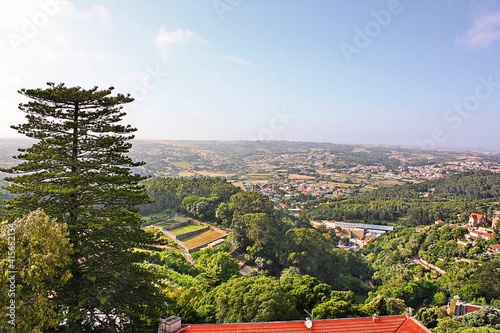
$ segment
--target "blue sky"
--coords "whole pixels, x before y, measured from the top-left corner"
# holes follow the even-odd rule
[[[61,82],[86,88],[115,86],[115,92],[130,93],[137,100],[127,107],[126,122],[138,128],[137,139],[221,140],[284,140],[363,144],[383,144],[433,147],[500,148],[500,1],[451,1],[249,0],[79,1],[41,0],[4,3],[0,16],[0,137],[14,137],[18,134],[8,126],[24,122],[24,115],[16,107],[24,99],[16,92],[21,88],[43,88],[46,82]]]

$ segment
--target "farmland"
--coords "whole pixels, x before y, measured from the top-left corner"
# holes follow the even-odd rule
[[[217,230],[209,229],[201,233],[190,237],[182,241],[189,250],[194,249],[199,247],[210,243],[227,236],[225,232]]]
[[[181,225],[170,230],[163,229],[162,227],[167,227],[170,225],[181,223],[180,221],[172,220],[155,225],[158,227],[162,228],[163,232],[165,233],[189,250],[196,249],[220,239],[225,238],[228,234],[222,230],[216,229],[206,224],[200,223],[185,222]]]
[[[188,223],[180,227],[169,230],[168,231],[177,237],[185,235],[191,233],[201,230],[205,229],[209,226],[205,225],[199,224],[190,224]]]

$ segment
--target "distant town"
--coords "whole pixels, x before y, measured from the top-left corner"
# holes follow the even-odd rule
[[[163,141],[134,140],[131,155],[135,160],[144,161],[146,165],[136,168],[137,172],[154,177],[222,177],[247,190],[257,191],[267,196],[277,204],[283,203],[289,209],[296,209],[295,203],[313,199],[342,197],[386,186],[430,180],[457,173],[482,170],[500,173],[500,152],[490,151],[428,150],[405,147],[383,146],[340,145],[327,143],[315,143],[280,141]],[[17,147],[29,146],[30,140],[4,139],[0,141],[0,166],[10,166],[16,161],[11,157],[17,154]],[[5,176],[0,171],[0,179]]]
[[[332,144],[273,141],[252,142],[238,141],[234,142],[216,141],[139,141],[134,144],[132,156],[147,163],[137,170],[142,173],[155,177],[223,177],[246,190],[257,191],[269,197],[276,203],[281,203],[293,210],[297,201],[304,201],[326,197],[332,198],[345,196],[386,186],[430,180],[457,173],[482,170],[500,173],[500,154],[496,152],[422,150],[403,147],[336,145]]]

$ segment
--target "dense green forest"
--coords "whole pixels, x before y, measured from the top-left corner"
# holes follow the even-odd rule
[[[500,260],[496,258],[490,258],[483,255],[490,243],[498,242],[499,237],[490,242],[478,241],[473,248],[470,244],[461,246],[457,241],[464,233],[462,227],[434,226],[418,232],[410,227],[386,234],[370,244],[361,251],[365,260],[370,263],[375,272],[372,281],[377,288],[369,293],[368,300],[383,296],[404,299],[407,305],[417,310],[417,318],[430,328],[437,327],[435,332],[453,332],[461,330],[446,330],[446,328],[457,326],[464,329],[468,326],[457,320],[449,320],[442,306],[447,304],[448,298],[457,295],[476,304],[500,306]],[[426,269],[416,261],[421,258],[445,271],[442,275],[434,270]],[[500,324],[499,320],[492,324]]]
[[[229,241],[233,254],[273,275],[278,275],[282,269],[292,266],[297,267],[302,273],[314,276],[323,282],[340,289],[352,289],[360,292],[364,290],[363,283],[357,277],[370,275],[370,270],[367,264],[362,262],[357,254],[348,253],[336,247],[339,239],[334,234],[322,233],[312,228],[308,221],[292,217],[280,210],[274,209],[272,202],[266,197],[254,192],[244,192],[220,178],[206,178],[185,179],[161,178],[147,181],[145,185],[147,192],[154,202],[141,208],[142,214],[159,214],[165,210],[182,213],[230,230]],[[356,265],[348,265],[349,262],[356,262]]]
[[[423,183],[381,188],[376,190],[363,193],[356,197],[328,201],[308,210],[306,214],[307,218],[315,220],[358,220],[367,223],[387,223],[395,225],[429,225],[440,219],[447,221],[455,221],[460,213],[460,221],[465,221],[472,212],[482,212],[492,217],[494,207],[499,207],[498,203],[500,196],[500,174],[489,172],[471,172],[453,175],[441,179],[423,182]]]
[[[417,310],[418,318],[431,327],[435,327],[439,320],[448,318],[442,307],[455,294],[477,303],[499,305],[499,277],[497,273],[498,260],[485,260],[482,254],[492,242],[478,241],[476,246],[458,246],[456,240],[463,236],[465,228],[433,227],[423,232],[416,232],[414,227],[399,226],[395,232],[387,234],[373,242],[359,253],[352,254],[335,247],[339,240],[334,232],[320,231],[310,227],[306,215],[300,218],[293,218],[276,209],[267,198],[252,192],[243,192],[219,178],[169,179],[152,179],[146,182],[147,191],[155,202],[144,207],[142,211],[152,215],[165,209],[189,215],[232,230],[227,249],[234,258],[242,258],[261,267],[260,273],[253,277],[239,277],[236,273],[232,279],[212,277],[208,288],[198,289],[199,282],[176,287],[177,282],[169,283],[167,294],[178,312],[194,322],[212,321],[217,322],[242,321],[251,319],[235,309],[251,301],[239,293],[239,289],[266,304],[271,301],[259,292],[272,295],[274,310],[265,309],[276,316],[265,316],[254,309],[250,317],[262,320],[300,319],[301,307],[312,310],[315,318],[330,318],[365,315],[372,313],[387,314],[404,313],[409,306]],[[377,190],[355,198],[324,204],[310,211],[316,214],[324,206],[359,209],[356,213],[363,217],[373,211],[372,222],[388,220],[399,222],[409,218],[409,213],[427,213],[426,225],[440,218],[456,221],[458,214],[479,208],[491,209],[474,191],[491,188],[491,198],[497,198],[496,184],[499,175],[488,173],[468,173],[425,183]],[[418,256],[446,270],[444,277],[413,262]],[[444,330],[449,326],[467,328],[466,324],[446,320],[438,329]],[[300,301],[292,311],[283,300],[288,298],[294,300],[299,297]],[[189,275],[196,280],[208,277],[198,271]],[[289,287],[283,283],[285,279],[294,282]],[[429,210],[439,211],[442,215],[433,215]],[[395,214],[392,218],[383,218],[384,214]],[[422,205],[412,207],[412,200]]]

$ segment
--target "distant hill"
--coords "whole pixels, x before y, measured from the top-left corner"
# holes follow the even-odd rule
[[[382,165],[392,170],[402,169],[409,166],[417,166],[467,160],[474,161],[488,160],[499,158],[491,152],[447,150],[426,150],[400,146],[360,145],[351,145],[311,142],[273,141],[183,141],[161,140],[134,140],[131,155],[136,159],[147,162],[143,172],[153,175],[162,175],[173,176],[178,175],[180,171],[189,172],[196,170],[233,172],[242,170],[234,166],[243,164],[248,157],[264,156],[276,156],[286,154],[293,156],[306,156],[313,153],[324,152],[336,156],[336,163],[342,163],[347,166],[362,165]]]
[[[208,175],[213,172],[218,176],[255,171],[251,169],[259,164],[259,158],[284,155],[297,158],[298,163],[306,164],[309,156],[315,154],[317,160],[321,160],[319,155],[323,153],[335,157],[334,165],[323,164],[322,168],[327,169],[333,166],[343,165],[349,167],[360,165],[383,166],[390,170],[402,170],[410,166],[419,166],[457,161],[492,161],[500,164],[500,154],[490,152],[454,150],[435,150],[421,149],[399,146],[365,145],[352,145],[317,142],[269,141],[186,141],[164,140],[133,140],[130,155],[136,160],[143,161],[147,164],[136,171],[141,173],[154,176],[179,176],[200,175],[200,171]],[[0,139],[0,167],[12,166],[17,161],[12,157],[18,154],[17,149],[30,146],[33,141],[26,139]]]

